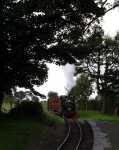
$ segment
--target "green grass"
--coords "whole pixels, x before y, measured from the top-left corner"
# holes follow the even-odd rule
[[[63,118],[60,117],[51,112],[48,112],[47,114],[48,120],[55,124],[63,124],[64,122]]]
[[[111,122],[118,123],[119,123],[119,116],[110,115],[106,115],[101,113],[92,111],[87,111],[89,112],[80,112],[79,111],[78,116],[80,119],[93,120],[107,121]]]

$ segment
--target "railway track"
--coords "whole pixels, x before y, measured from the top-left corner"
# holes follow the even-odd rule
[[[93,134],[92,130],[90,126],[87,121],[82,122],[82,123],[77,121],[77,120],[70,119],[66,119],[67,133],[64,139],[61,143],[57,148],[57,150],[92,150],[93,142]]]

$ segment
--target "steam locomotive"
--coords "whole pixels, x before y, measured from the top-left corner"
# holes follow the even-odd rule
[[[61,97],[55,96],[57,97],[53,97],[49,99],[48,100],[48,110],[53,112],[58,115],[63,116],[67,118],[74,118],[76,115],[75,100],[73,96],[59,96]]]

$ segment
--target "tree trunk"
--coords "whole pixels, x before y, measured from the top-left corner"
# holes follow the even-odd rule
[[[86,101],[86,113],[88,110],[88,103]]]
[[[3,101],[4,96],[3,93],[0,93],[0,112],[1,114],[1,109]]]
[[[102,111],[102,113],[106,113],[106,101],[104,96],[103,98],[102,102],[103,100],[102,107],[101,113]]]
[[[111,94],[110,96],[109,93],[106,93],[102,95],[102,99],[103,103],[102,108],[102,113],[112,114],[113,112],[113,106]]]
[[[119,106],[115,107],[114,111],[114,115],[117,116],[118,115],[119,107],[117,107]]]

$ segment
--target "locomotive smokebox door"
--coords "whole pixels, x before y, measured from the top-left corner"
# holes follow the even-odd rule
[[[69,96],[62,96],[61,99],[62,112],[64,116],[64,117],[69,118],[74,118],[76,114],[75,109],[75,101],[73,97]]]

